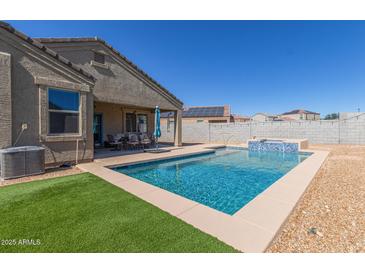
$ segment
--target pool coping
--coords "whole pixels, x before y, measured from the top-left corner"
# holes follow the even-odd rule
[[[329,151],[323,151],[303,149],[299,152],[311,152],[310,156],[257,196],[233,215],[229,215],[158,187],[120,173],[111,169],[111,167],[136,164],[179,157],[203,154],[221,147],[225,147],[225,145],[199,145],[197,149],[190,149],[169,152],[164,155],[147,153],[137,157],[119,156],[114,159],[103,160],[77,165],[80,169],[93,174],[152,204],[178,218],[211,235],[243,252],[264,252],[280,231],[283,225],[297,204],[328,155]],[[247,145],[226,145],[229,147],[239,147],[247,148]]]

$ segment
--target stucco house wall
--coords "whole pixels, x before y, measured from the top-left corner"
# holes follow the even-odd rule
[[[314,114],[307,116],[308,118],[306,119],[311,120],[320,120],[320,115],[318,114]]]
[[[318,120],[320,119],[320,115],[318,114],[304,113],[302,114],[298,113],[296,114],[292,114],[280,115],[280,117],[283,117],[290,118],[294,120]]]
[[[269,117],[268,116],[261,113],[258,113],[252,116],[252,121],[261,122],[270,121]]]
[[[118,56],[112,51],[97,40],[86,42],[53,42],[41,39],[40,41],[45,44],[50,48],[56,51],[94,76],[97,80],[93,91],[95,101],[117,104],[134,107],[142,107],[154,109],[157,104],[163,111],[174,110],[182,110],[182,103],[172,96],[161,90],[159,86],[155,84],[128,63]],[[94,52],[105,53],[105,64],[101,65],[94,61]]]
[[[0,45],[1,59],[0,94],[1,102],[0,131],[1,136],[0,148],[14,145],[17,139],[16,146],[27,145],[40,145],[46,148],[46,164],[51,165],[75,160],[76,151],[76,138],[49,138],[43,134],[47,127],[47,112],[48,102],[45,97],[47,87],[66,87],[71,90],[78,91],[82,94],[82,110],[80,114],[83,120],[83,136],[80,136],[81,141],[78,159],[83,160],[89,160],[93,158],[93,149],[92,134],[87,129],[92,127],[92,113],[93,99],[91,91],[92,81],[77,73],[66,65],[59,62],[55,59],[13,34],[4,29],[0,28]],[[24,122],[28,127],[19,138],[21,128]]]
[[[131,112],[137,114],[147,114],[148,120],[148,133],[151,134],[154,127],[154,118],[153,114],[156,106],[160,107],[161,111],[173,111],[178,119],[177,127],[175,127],[175,145],[181,145],[181,115],[183,104],[172,94],[151,78],[130,61],[128,60],[104,41],[97,38],[40,38],[39,41],[68,59],[95,77],[96,83],[93,89],[94,99],[94,112],[102,114],[103,120],[103,140],[105,141],[108,134],[126,133],[126,113]],[[95,53],[104,55],[105,62],[101,63],[95,61]],[[120,111],[122,112],[122,121],[112,119],[113,114],[121,118]],[[113,104],[110,109],[105,108],[105,104]]]
[[[11,128],[12,120],[11,95],[11,55],[8,53],[0,52],[0,148],[3,147],[11,146],[12,142],[12,132]]]
[[[94,111],[103,113],[106,119],[104,137],[108,134],[125,132],[125,113],[147,114],[148,133],[152,133],[154,126],[154,110],[156,105],[160,106],[161,110],[173,111],[178,124],[174,127],[175,135],[175,145],[181,146],[181,115],[183,103],[172,94],[104,42],[94,40],[79,47],[72,44],[63,44],[59,52],[57,44],[51,51],[48,45],[41,43],[39,39],[33,39],[16,30],[8,24],[0,21],[0,148],[15,146],[31,145],[42,146],[46,149],[45,161],[47,166],[58,166],[63,163],[70,163],[94,160],[94,138],[93,129]],[[78,92],[79,103],[78,108],[71,110],[72,114],[78,113],[78,131],[69,131],[75,133],[64,133],[68,130],[61,129],[62,134],[50,134],[49,112],[49,88]],[[94,62],[94,52],[104,53],[106,60],[105,64]],[[67,108],[53,108],[52,112],[65,113]],[[26,128],[23,132],[22,125]],[[64,124],[52,124],[58,126]]]
[[[295,120],[299,120],[303,119],[304,121],[305,116],[304,118],[304,114],[288,114],[286,115],[280,115],[280,118],[289,118]]]

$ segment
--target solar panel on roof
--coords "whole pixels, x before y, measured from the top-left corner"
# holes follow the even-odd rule
[[[191,108],[183,112],[183,116],[186,117],[209,117],[224,116],[224,107],[203,107],[199,108]]]

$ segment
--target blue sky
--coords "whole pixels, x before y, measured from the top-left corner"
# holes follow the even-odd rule
[[[279,113],[298,108],[302,108],[319,112],[324,115],[331,112],[365,110],[365,21],[7,21],[17,28],[32,37],[67,37],[100,36],[172,92],[188,106],[199,105],[217,105],[230,104],[234,113],[250,115],[258,112]]]

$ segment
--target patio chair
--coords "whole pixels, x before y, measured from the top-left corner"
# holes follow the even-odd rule
[[[122,133],[118,133],[114,135],[114,139],[117,141],[122,141],[122,139],[124,135]]]
[[[114,150],[120,150],[121,145],[121,141],[120,140],[116,140],[114,136],[109,134],[108,133],[107,137],[109,145],[113,146],[114,148]]]
[[[152,143],[151,139],[150,139],[146,133],[142,133],[141,137],[141,141],[140,142],[144,150],[145,146],[149,147]]]
[[[138,136],[135,134],[130,134],[129,136],[129,140],[127,141],[127,145],[132,148],[134,149],[139,147],[138,146],[140,145],[139,139],[138,141]]]
[[[127,134],[122,134],[121,140],[120,140],[122,144],[121,147],[122,145],[122,149],[127,150],[128,148],[128,142],[129,138]]]

